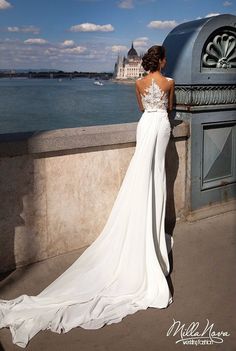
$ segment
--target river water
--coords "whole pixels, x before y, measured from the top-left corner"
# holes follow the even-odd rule
[[[58,79],[14,79],[0,79],[0,134],[31,132],[64,128],[108,124],[125,123],[138,121],[141,116],[137,103],[134,84],[126,84],[116,83],[110,80],[103,81],[104,86],[98,86],[94,84],[94,79],[85,78],[56,80]]]

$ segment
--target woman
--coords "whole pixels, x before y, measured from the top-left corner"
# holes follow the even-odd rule
[[[12,334],[13,342],[19,346],[24,348],[32,337],[41,330],[48,329],[58,333],[67,332],[73,328],[79,326],[86,329],[97,329],[107,324],[118,323],[127,315],[148,307],[165,308],[173,301],[166,279],[169,272],[169,265],[164,224],[166,195],[165,172],[165,152],[170,134],[170,125],[167,110],[172,110],[174,86],[173,80],[165,78],[161,75],[161,69],[166,63],[164,47],[160,46],[152,46],[144,56],[142,64],[145,70],[149,72],[146,77],[136,80],[136,89],[139,106],[143,113],[137,125],[136,148],[107,221],[103,230],[97,238],[68,269],[37,296],[22,295],[12,300],[0,300],[0,328],[9,327]]]

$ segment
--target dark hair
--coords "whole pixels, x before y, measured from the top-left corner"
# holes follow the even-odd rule
[[[164,46],[155,45],[151,47],[150,47],[146,53],[144,55],[142,59],[142,65],[145,71],[155,72],[156,71],[159,69],[160,64],[159,60],[163,60],[165,57],[165,50]]]

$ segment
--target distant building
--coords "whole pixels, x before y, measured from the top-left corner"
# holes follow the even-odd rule
[[[137,52],[134,48],[132,42],[132,46],[131,48],[128,52],[127,57],[118,55],[117,61],[116,61],[114,69],[113,78],[118,79],[133,79],[144,76],[145,71],[141,65],[142,59],[142,55],[138,56]]]

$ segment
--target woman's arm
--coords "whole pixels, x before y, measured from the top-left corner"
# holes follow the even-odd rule
[[[175,83],[175,82],[172,78],[170,81],[171,86],[170,84],[170,88],[169,92],[168,107],[168,112],[171,112],[173,109],[174,99]]]
[[[144,107],[143,107],[141,98],[139,88],[136,80],[135,85],[136,95],[139,107],[139,110],[140,108],[141,112],[144,112]]]

